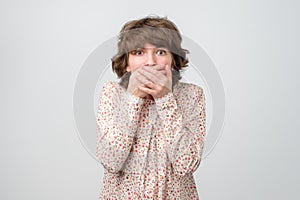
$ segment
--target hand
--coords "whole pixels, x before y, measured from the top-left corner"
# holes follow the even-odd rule
[[[169,93],[172,89],[172,74],[170,66],[166,65],[165,68],[165,74],[162,73],[158,73],[158,72],[155,68],[146,66],[140,68],[142,69],[137,72],[140,75],[137,79],[144,84],[137,87],[143,92],[152,95],[153,99],[159,98]]]
[[[139,89],[139,86],[144,86],[141,75],[140,74],[142,70],[142,67],[139,67],[133,72],[131,74],[128,85],[127,90],[127,92],[133,95],[138,97],[143,98],[147,96],[152,96],[149,94],[144,92]],[[157,66],[153,66],[152,68],[165,75],[166,75],[166,72],[164,67],[163,66],[155,65]]]
[[[143,92],[140,90],[139,90],[138,86],[141,84],[136,77],[137,77],[138,73],[136,72],[141,69],[139,67],[138,69],[131,73],[131,75],[129,79],[128,87],[127,88],[127,92],[137,97],[143,98],[144,97],[148,95],[147,93]]]

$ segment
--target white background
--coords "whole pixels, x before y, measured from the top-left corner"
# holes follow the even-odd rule
[[[0,183],[1,188],[0,199],[7,200],[44,200],[63,199],[68,200],[97,199],[102,185],[102,166],[90,156],[81,144],[74,127],[72,105],[72,94],[77,75],[84,61],[93,50],[103,42],[116,35],[126,21],[152,14],[167,16],[176,23],[182,33],[200,44],[214,62],[222,78],[226,95],[226,119],[223,133],[213,152],[203,161],[195,174],[199,193],[202,200],[254,200],[299,199],[299,139],[299,78],[299,17],[300,5],[298,1],[286,0],[275,0],[181,1],[92,1],[62,0],[58,1],[32,0],[24,1],[18,0],[2,1],[0,3],[0,84],[1,92],[0,117],[1,121],[0,156],[1,160]]]

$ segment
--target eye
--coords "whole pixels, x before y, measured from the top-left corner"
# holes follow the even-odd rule
[[[134,50],[129,53],[132,55],[137,55],[137,56],[145,54],[144,53],[144,51],[140,49],[136,49],[138,50]]]
[[[167,53],[168,52],[164,49],[159,49],[155,52],[159,55],[166,55]]]

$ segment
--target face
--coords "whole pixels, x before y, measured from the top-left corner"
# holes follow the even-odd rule
[[[168,49],[160,47],[157,47],[150,44],[146,43],[143,48],[139,48],[130,52],[129,54],[128,65],[126,68],[126,71],[131,72],[135,71],[138,68],[142,66],[146,66],[160,65],[165,66],[167,65],[171,66],[172,62],[172,55],[171,53]]]

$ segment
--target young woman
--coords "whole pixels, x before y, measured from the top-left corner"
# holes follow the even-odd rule
[[[121,81],[106,81],[103,86],[98,106],[97,119],[97,157],[104,168],[103,186],[99,199],[199,199],[193,175],[200,164],[206,133],[205,97],[202,87],[189,83],[180,82],[180,71],[187,67],[188,61],[186,57],[187,51],[181,48],[182,38],[175,24],[166,18],[154,17],[147,17],[131,21],[126,23],[121,30],[118,45],[118,53],[112,58],[112,68]]]

